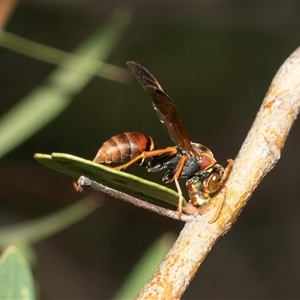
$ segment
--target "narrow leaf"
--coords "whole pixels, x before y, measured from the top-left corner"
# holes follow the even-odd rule
[[[51,168],[75,178],[77,178],[83,175],[102,184],[138,198],[160,205],[164,204],[168,204],[176,208],[178,204],[178,194],[173,190],[166,187],[127,173],[109,168],[95,162],[64,153],[52,153],[51,155],[43,154],[35,154],[35,159],[41,163]]]
[[[64,65],[64,67],[74,68],[78,67],[76,65],[72,64],[70,58],[78,61],[82,60],[83,62],[81,71],[88,73],[91,75],[98,76],[106,79],[118,81],[124,83],[128,82],[129,78],[129,72],[127,69],[118,67],[98,60],[92,59],[87,59],[86,57],[80,56],[77,54],[70,53],[29,40],[19,36],[12,33],[3,31],[0,37],[0,46],[24,55],[46,62],[58,65]],[[87,66],[87,71],[83,68]],[[90,63],[94,66],[89,67]]]
[[[0,299],[3,300],[7,299],[8,300],[16,299],[20,300],[24,299],[29,300],[35,299],[34,284],[33,276],[29,267],[27,263],[22,255],[15,246],[9,246],[3,253],[0,259]]]
[[[85,217],[97,209],[102,202],[96,201],[92,197],[87,197],[79,202],[52,214],[35,220],[21,223],[7,227],[2,228],[0,231],[0,246],[5,246],[10,243],[19,244],[23,243],[30,244],[39,241],[48,237],[56,233],[77,222]]]

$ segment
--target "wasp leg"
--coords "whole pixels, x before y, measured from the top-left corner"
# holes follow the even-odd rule
[[[180,218],[182,214],[182,205],[184,198],[182,194],[182,191],[178,181],[178,179],[174,179],[174,180],[177,190],[179,197],[178,201],[178,205],[177,209],[178,217]]]
[[[210,224],[214,223],[218,218],[222,209],[223,205],[225,201],[226,187],[225,185],[222,185],[222,187],[224,191],[224,193],[222,199],[220,199],[219,203],[218,201],[217,209],[214,215],[213,216],[208,222]]]
[[[75,179],[73,182],[73,188],[74,188],[76,192],[82,192],[83,190],[83,188],[79,185],[77,183]]]
[[[177,149],[173,147],[166,147],[168,148],[155,150],[149,151],[145,151],[128,162],[119,166],[113,168],[116,170],[119,170],[124,169],[141,159],[143,159],[159,155],[166,153],[170,153],[170,155],[176,154],[177,153]]]
[[[224,183],[222,182],[226,181],[227,178],[230,172],[233,165],[233,161],[234,162],[232,159],[228,159],[227,161],[228,163],[225,169],[221,179],[221,183]]]
[[[187,159],[187,157],[186,156],[182,156],[179,161],[178,166],[173,178],[174,181],[177,189],[177,191],[179,195],[178,206],[177,210],[178,214],[178,216],[179,218],[182,214],[182,204],[184,199],[181,188],[179,184],[178,179],[181,173],[185,163]]]

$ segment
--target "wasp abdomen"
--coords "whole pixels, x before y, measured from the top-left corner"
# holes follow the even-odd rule
[[[99,163],[104,163],[108,164],[121,162],[124,163],[128,162],[145,151],[150,151],[156,149],[156,147],[152,138],[141,133],[135,132],[127,132],[111,137],[108,141],[104,142],[102,146],[99,150],[93,161]]]

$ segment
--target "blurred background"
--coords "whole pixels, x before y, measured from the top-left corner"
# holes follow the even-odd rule
[[[4,30],[26,39],[68,52],[73,52],[98,30],[105,27],[116,10],[122,8],[132,19],[107,57],[106,62],[125,69],[127,60],[137,61],[151,71],[175,102],[191,139],[209,147],[221,164],[226,165],[226,159],[236,157],[272,80],[281,64],[300,44],[300,4],[295,2],[253,3],[223,2],[125,3],[93,2],[19,2],[5,24]],[[73,98],[65,110],[22,143],[3,156],[0,163],[0,224],[2,228],[48,215],[74,203],[92,192],[86,189],[83,194],[76,193],[72,186],[72,178],[45,167],[33,159],[33,153],[64,152],[92,160],[103,142],[113,135],[127,131],[138,131],[152,136],[160,147],[171,146],[172,142],[159,122],[148,97],[135,80],[125,72],[122,82],[94,76]],[[183,297],[187,299],[297,298],[300,293],[299,279],[300,261],[300,224],[299,153],[299,122],[296,122],[288,138],[280,160],[276,166],[261,183],[230,232],[216,244]],[[36,261],[33,269],[41,299],[111,299],[122,285],[132,269],[148,248],[161,236],[177,237],[184,223],[167,219],[120,202],[97,193],[98,198],[106,199],[104,205],[92,214],[71,227],[33,245]],[[0,118],[35,88],[44,84],[46,79],[58,66],[16,52],[0,46]],[[134,166],[127,171],[160,183],[163,174],[149,174],[143,169]]]

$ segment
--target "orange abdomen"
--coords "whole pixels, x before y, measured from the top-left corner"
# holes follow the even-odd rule
[[[105,163],[107,164],[120,162],[125,163],[131,160],[145,151],[150,151],[156,149],[154,142],[152,138],[141,133],[135,132],[127,132],[111,137],[108,141],[104,142],[102,146],[99,150],[93,161],[99,163]]]

